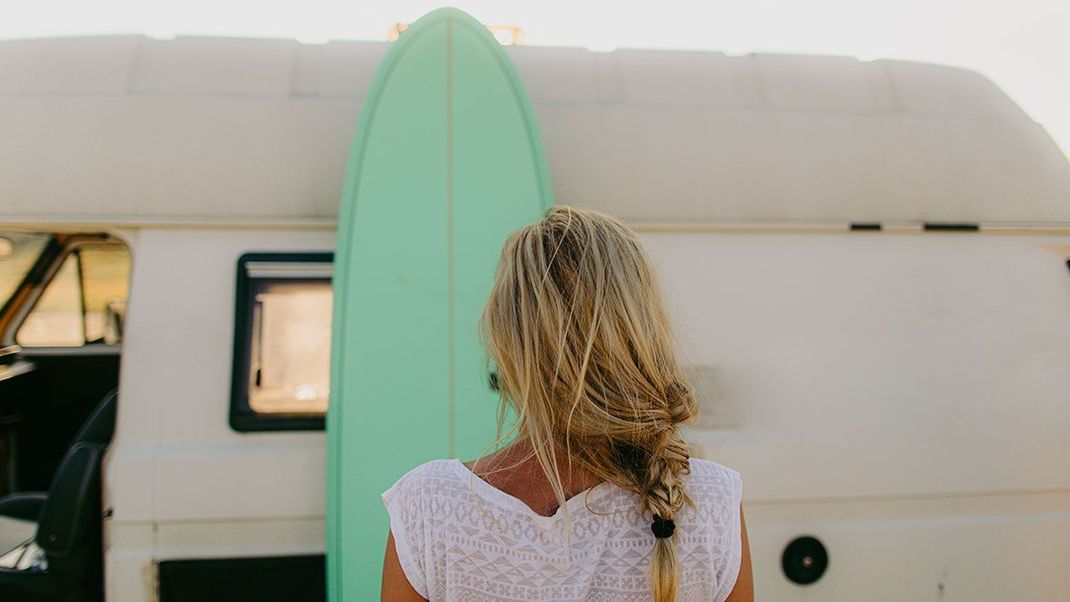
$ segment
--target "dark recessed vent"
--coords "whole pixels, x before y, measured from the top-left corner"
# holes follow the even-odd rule
[[[979,231],[979,225],[975,223],[932,222],[926,222],[923,226],[924,231]]]

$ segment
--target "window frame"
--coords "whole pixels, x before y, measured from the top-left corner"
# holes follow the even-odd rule
[[[321,268],[326,263],[332,276],[334,252],[328,251],[276,252],[270,251],[244,252],[236,261],[236,274],[232,347],[231,387],[229,409],[229,425],[235,432],[325,431],[326,415],[311,415],[303,413],[259,413],[249,406],[249,375],[251,354],[254,299],[254,282],[268,281],[303,282],[324,282],[323,276],[285,276],[267,277],[250,275],[248,265],[256,263],[293,264],[296,273],[302,264]],[[327,282],[331,282],[331,276],[327,276]]]

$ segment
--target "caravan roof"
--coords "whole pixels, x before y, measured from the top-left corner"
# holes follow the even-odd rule
[[[715,52],[621,50],[605,53],[563,47],[514,47],[509,50],[533,99],[550,163],[557,201],[603,208],[629,220],[652,223],[930,221],[1012,224],[1070,224],[1070,163],[1045,131],[987,78],[967,69],[895,60],[860,61],[850,57],[759,54],[731,57]],[[290,40],[189,37],[161,41],[136,35],[11,41],[0,43],[0,195],[3,221],[72,220],[139,223],[333,223],[344,176],[343,170],[362,99],[389,43],[342,41],[313,46]]]

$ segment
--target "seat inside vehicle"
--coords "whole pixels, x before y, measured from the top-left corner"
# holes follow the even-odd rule
[[[65,601],[92,602],[103,600],[103,557],[101,527],[102,511],[100,468],[104,453],[114,434],[117,399],[117,390],[112,390],[102,399],[78,433],[63,459],[47,492],[19,492],[0,498],[0,545],[14,543],[12,549],[0,548],[0,601]],[[20,536],[31,532],[32,538],[19,540]]]

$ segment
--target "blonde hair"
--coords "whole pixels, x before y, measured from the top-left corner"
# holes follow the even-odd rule
[[[671,521],[689,499],[682,487],[681,476],[689,472],[689,453],[676,426],[696,414],[694,392],[685,382],[673,352],[673,337],[653,269],[635,233],[617,219],[599,211],[556,205],[541,220],[513,232],[504,244],[491,293],[479,322],[480,337],[497,368],[492,378],[501,395],[500,418],[507,404],[516,412],[513,428],[518,437],[527,439],[562,506],[566,496],[558,466],[558,450],[564,451],[570,472],[575,463],[603,480],[640,495],[643,512]],[[655,538],[650,573],[655,602],[670,602],[676,598],[678,568],[674,536]]]

